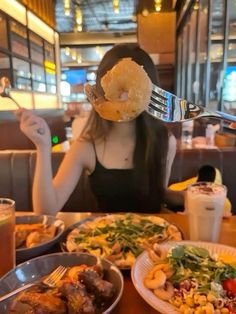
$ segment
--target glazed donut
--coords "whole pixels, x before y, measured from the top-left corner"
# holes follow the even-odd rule
[[[130,58],[124,58],[103,76],[101,80],[101,85],[104,91],[104,97],[97,97],[92,89],[88,87],[85,87],[85,91],[94,108],[103,119],[114,121],[126,121],[134,119],[142,112],[146,110],[150,100],[152,88],[152,83],[144,69]]]

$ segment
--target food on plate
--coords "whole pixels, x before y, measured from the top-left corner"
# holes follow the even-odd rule
[[[143,282],[145,287],[152,290],[155,295],[160,299],[169,302],[178,309],[181,313],[198,314],[204,313],[205,314],[232,314],[236,313],[236,267],[223,261],[225,259],[216,254],[211,254],[207,249],[191,245],[178,245],[168,249],[163,246],[159,245],[159,250],[162,251],[162,259],[158,260],[153,260],[153,253],[149,254],[150,259],[154,262],[154,266],[146,275]]]
[[[32,288],[18,294],[11,304],[9,311],[10,314],[35,314],[39,313],[62,314],[93,314],[102,313],[110,304],[114,295],[114,287],[112,283],[104,279],[104,273],[101,265],[88,266],[86,265],[79,265],[70,268],[59,282],[55,288],[50,288],[42,284],[38,284]]]
[[[130,120],[135,118],[142,112],[146,110],[150,100],[152,89],[152,83],[144,69],[130,58],[125,58],[120,61],[101,78],[101,85],[104,91],[104,97],[94,97],[94,89],[89,85],[85,85],[85,91],[91,103],[93,104],[94,108],[102,118],[113,121]]]
[[[115,263],[118,267],[125,268],[130,268],[134,262],[136,257],[146,248],[149,246],[155,255],[155,244],[168,240],[181,240],[182,238],[181,232],[178,230],[176,226],[172,225],[165,220],[157,216],[152,216],[133,214],[115,214],[113,215],[108,215],[96,218],[92,220],[88,220],[74,228],[68,235],[65,243],[67,251],[72,252],[88,252],[97,256],[106,258]]]
[[[229,255],[229,254],[222,253],[218,255],[219,260],[223,261],[225,264],[229,264],[235,267],[236,267],[236,256]]]
[[[46,290],[42,287],[37,286],[32,289],[24,291],[17,296],[13,302],[10,307],[9,313],[13,314],[26,314],[31,313],[29,314],[39,313],[62,314],[66,313],[66,306],[62,299],[57,296],[55,290]]]
[[[31,248],[46,242],[54,238],[55,235],[57,230],[57,227],[53,225],[46,225],[42,223],[39,223],[35,224],[16,224],[15,227],[15,236],[16,248],[23,248],[21,247]]]
[[[38,230],[30,233],[27,238],[26,241],[26,247],[29,248],[34,247],[38,245],[46,242],[49,241],[55,236],[56,232],[56,226],[52,225],[46,227],[41,230]]]

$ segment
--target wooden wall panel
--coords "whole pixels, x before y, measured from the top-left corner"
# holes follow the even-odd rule
[[[17,0],[26,6],[28,8],[46,23],[53,28],[55,28],[55,0]]]
[[[139,14],[137,22],[138,22],[137,32],[139,45],[147,52],[149,53],[155,63],[158,74],[159,80],[159,86],[171,92],[174,92],[175,78],[175,61],[176,39],[176,12],[164,12],[162,13],[151,13],[146,16]]]
[[[171,54],[175,53],[176,31],[176,12],[164,12],[162,13],[151,13],[145,17],[139,13],[138,18],[138,27],[137,29],[138,41],[141,47],[150,53],[157,54]]]

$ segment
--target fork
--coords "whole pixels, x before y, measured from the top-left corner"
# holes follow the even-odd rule
[[[15,105],[16,105],[18,109],[24,109],[21,106],[10,94],[11,85],[9,79],[6,77],[1,77],[0,80],[0,96],[2,97],[11,99]],[[37,131],[38,134],[43,135],[44,135],[45,131],[43,128],[38,128]]]
[[[1,302],[13,296],[18,293],[27,289],[39,283],[42,283],[47,286],[51,288],[55,287],[60,280],[63,276],[67,270],[67,268],[63,266],[59,266],[42,281],[41,280],[30,283],[27,284],[11,292],[0,297],[0,302]]]
[[[196,119],[202,117],[213,117],[221,119],[232,122],[236,122],[236,116],[219,111],[208,111],[203,107],[199,105],[194,104],[184,99],[180,98],[173,94],[169,92],[164,90],[157,86],[153,84],[152,92],[151,97],[150,103],[147,109],[148,114],[149,114],[155,118],[159,119],[165,122],[183,122],[189,120]]]
[[[214,117],[228,121],[236,122],[236,117],[232,115],[219,111],[208,111],[203,107],[199,105],[194,104],[184,99],[180,98],[173,94],[169,92],[164,90],[157,86],[153,84],[152,92],[149,105],[146,110],[148,114],[152,116],[165,122],[182,122],[195,119],[202,117]],[[96,86],[87,84],[85,86],[85,93],[87,97],[91,104],[95,104],[99,99],[99,97],[96,91]],[[119,122],[128,121],[127,120],[119,120]]]

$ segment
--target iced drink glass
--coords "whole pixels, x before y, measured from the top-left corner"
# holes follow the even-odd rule
[[[5,198],[0,198],[0,277],[1,277],[15,266],[15,203],[13,200]]]
[[[188,186],[187,190],[186,201],[185,205],[189,220],[190,240],[197,241],[201,241],[216,242],[218,241],[224,209],[224,205],[226,197],[227,189],[224,185],[217,184],[210,182],[198,182]]]

